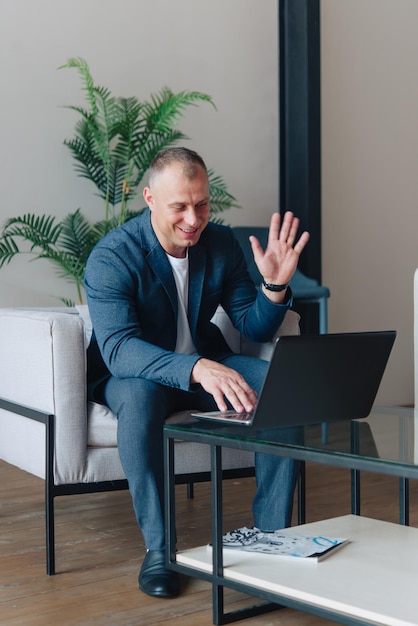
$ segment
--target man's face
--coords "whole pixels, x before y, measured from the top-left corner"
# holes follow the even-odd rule
[[[209,186],[207,174],[200,166],[196,165],[197,175],[192,178],[185,177],[183,165],[175,163],[166,168],[153,179],[151,186],[144,189],[144,198],[151,211],[151,221],[158,240],[167,253],[178,258],[184,258],[186,254],[186,249],[196,244],[208,222],[210,210],[209,201]]]

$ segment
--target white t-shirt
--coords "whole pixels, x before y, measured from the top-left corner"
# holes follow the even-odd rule
[[[166,254],[172,268],[177,289],[178,299],[177,341],[176,343],[175,352],[185,354],[196,354],[196,349],[192,340],[188,319],[188,298],[189,276],[189,262],[188,255],[184,258],[177,258]]]

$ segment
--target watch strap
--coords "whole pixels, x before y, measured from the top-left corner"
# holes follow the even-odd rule
[[[288,284],[274,284],[268,283],[267,284],[264,278],[262,283],[267,290],[276,292],[280,292],[285,290],[288,286]]]

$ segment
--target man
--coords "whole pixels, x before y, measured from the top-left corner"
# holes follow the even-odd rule
[[[296,240],[299,221],[289,211],[281,223],[277,212],[272,216],[267,247],[264,251],[255,237],[251,237],[253,255],[264,281],[259,291],[251,281],[242,252],[230,228],[210,223],[209,188],[206,165],[198,154],[185,148],[169,148],[156,156],[150,168],[149,183],[143,194],[149,210],[113,231],[100,241],[91,254],[86,268],[86,291],[97,344],[93,341],[89,354],[91,398],[107,405],[118,417],[118,445],[121,461],[128,480],[137,520],[144,537],[147,553],[139,574],[139,589],[152,596],[173,597],[179,593],[179,575],[165,568],[163,502],[163,457],[162,432],[165,419],[175,411],[190,408],[205,410],[233,408],[240,412],[253,410],[267,367],[266,361],[233,354],[217,328],[210,321],[220,303],[235,326],[251,340],[263,342],[271,339],[291,305],[291,293],[288,284],[297,266],[299,256],[310,236],[305,232]],[[292,460],[257,454],[256,459],[257,492],[253,504],[254,524],[265,531],[290,525],[294,489],[299,465]]]

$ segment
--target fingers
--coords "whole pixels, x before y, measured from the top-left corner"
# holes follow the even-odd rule
[[[214,361],[202,358],[195,365],[192,371],[191,382],[199,382],[205,390],[212,395],[219,409],[223,411],[227,409],[226,399],[230,404],[237,412],[249,412],[254,409],[256,401],[256,394],[246,382],[244,378],[234,370]]]
[[[214,390],[213,395],[213,397],[218,408],[218,410],[223,412],[227,410],[228,408],[224,398],[224,396],[220,391],[216,390]]]
[[[299,220],[292,212],[288,211],[285,214],[280,231],[279,239],[283,242],[285,242],[291,245],[294,243],[299,226]]]
[[[294,247],[295,252],[300,254],[306,245],[309,239],[309,233],[305,230],[295,245],[300,224],[300,220],[291,211],[287,211],[284,216],[282,221],[279,213],[273,213],[270,224],[269,235],[269,244],[278,241],[285,244],[290,247]]]
[[[255,409],[256,399],[256,395],[254,391],[243,381],[245,385],[231,386],[225,390],[225,396],[230,403],[237,412],[245,411],[246,412],[250,412]]]
[[[264,251],[259,241],[256,237],[252,235],[249,238],[253,255],[254,259],[255,262],[258,268],[259,268],[260,263],[262,263],[264,255]]]
[[[230,373],[224,378],[218,374],[218,379],[212,393],[219,410],[226,410],[227,406],[225,400],[226,399],[236,412],[250,412],[255,408],[256,400],[256,394],[248,385],[242,377],[233,370],[230,370]]]
[[[298,241],[294,247],[295,252],[300,256],[301,253],[308,242],[310,237],[310,234],[306,231],[304,231],[300,237]]]
[[[269,230],[268,241],[268,245],[273,242],[278,240],[279,236],[281,216],[279,212],[274,212],[271,217]]]
[[[280,239],[292,247],[296,239],[297,232],[299,227],[299,219],[294,217],[292,220],[284,221],[280,234]]]
[[[263,249],[258,239],[254,235],[250,235],[249,238],[250,243],[252,248],[253,254],[254,255],[263,253]]]
[[[299,219],[295,217],[291,211],[287,211],[284,216],[282,221],[281,216],[278,212],[273,213],[270,223],[269,234],[269,242],[273,242],[279,240],[284,241],[288,241],[289,237],[295,239],[299,224]]]

